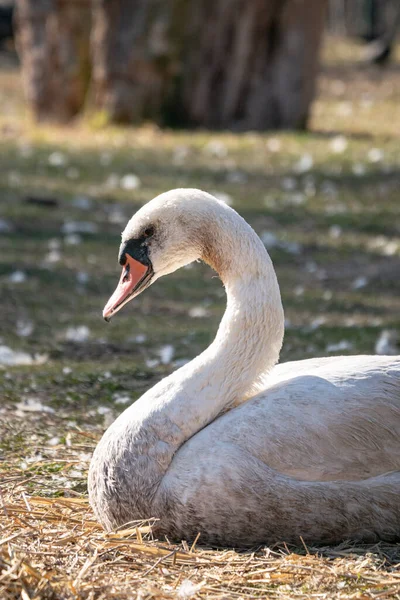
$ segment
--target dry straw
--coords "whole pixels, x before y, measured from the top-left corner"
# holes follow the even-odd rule
[[[301,555],[284,548],[273,550],[265,548],[252,552],[238,552],[231,550],[208,550],[194,544],[190,548],[184,543],[177,545],[153,540],[150,522],[136,522],[121,530],[106,535],[95,521],[85,498],[43,498],[24,495],[20,500],[6,501],[2,508],[0,547],[0,597],[5,600],[19,598],[24,600],[66,598],[257,598],[374,598],[379,599],[400,597],[400,573],[395,562],[400,554],[396,546],[380,544],[370,547],[344,545],[315,552],[308,548]]]
[[[346,544],[334,547],[317,549],[308,547],[299,539],[299,548],[289,548],[283,544],[274,548],[260,548],[249,551],[204,548],[201,544],[201,536],[189,545],[185,542],[178,544],[153,538],[151,521],[134,522],[110,534],[105,533],[94,519],[84,491],[86,469],[97,435],[76,431],[64,441],[49,447],[36,438],[34,454],[21,459],[21,450],[10,452],[0,464],[0,600],[113,599],[200,599],[270,598],[275,599],[373,599],[400,598],[400,546],[381,543],[373,546]],[[23,422],[25,440],[32,439],[33,418]],[[36,431],[44,429],[42,416]],[[6,433],[7,423],[3,421],[2,432]],[[62,497],[48,497],[57,493]]]

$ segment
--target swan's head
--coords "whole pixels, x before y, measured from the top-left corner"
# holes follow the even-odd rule
[[[118,286],[103,310],[103,317],[107,320],[127,303],[151,285],[157,278],[170,273],[200,258],[207,260],[207,247],[210,243],[212,224],[221,220],[226,220],[234,211],[212,196],[199,190],[185,189],[177,189],[160,195],[142,207],[130,220],[123,233],[118,259],[123,268]]]

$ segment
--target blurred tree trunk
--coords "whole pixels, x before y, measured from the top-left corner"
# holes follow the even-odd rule
[[[93,26],[91,43],[93,60],[92,84],[91,95],[97,109],[104,110],[109,120],[116,122],[125,122],[140,121],[147,118],[159,118],[170,74],[172,60],[171,43],[167,36],[174,0],[93,0]]]
[[[91,11],[90,0],[17,0],[16,22],[17,34],[17,47],[21,60],[25,93],[30,107],[37,120],[67,121],[73,117],[82,109],[88,85],[90,73],[89,48],[90,22]]]
[[[328,16],[327,23],[329,31],[334,34],[354,36],[369,41],[384,37],[388,34],[391,36],[393,24],[396,20],[399,8],[399,0],[328,0]]]
[[[92,45],[94,59],[93,86],[96,107],[106,111],[110,119],[116,121],[138,121],[151,117],[157,120],[182,125],[244,129],[305,128],[314,94],[320,43],[324,26],[326,0],[215,0],[209,3],[192,0],[93,0],[95,5]]]
[[[320,43],[324,26],[326,2],[321,0],[219,0],[213,3],[197,3],[193,0],[191,26],[188,39],[180,96],[184,113],[190,122],[203,126],[263,130],[273,128],[302,128],[306,126],[310,106],[314,96]],[[193,38],[197,42],[192,46]]]
[[[88,41],[90,36],[92,65],[91,100],[96,110],[103,111],[109,120],[116,122],[139,122],[150,118],[159,122],[187,126],[240,129],[305,128],[314,93],[320,41],[322,36],[327,0],[213,0],[201,2],[197,0],[17,0],[18,39],[28,99],[37,118],[67,120],[82,108],[86,91],[88,67]],[[92,27],[89,35],[91,8],[92,12]]]

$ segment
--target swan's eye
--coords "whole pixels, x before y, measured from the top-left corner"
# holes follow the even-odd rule
[[[146,228],[143,233],[144,237],[151,237],[154,233],[154,227],[152,226],[150,226]]]

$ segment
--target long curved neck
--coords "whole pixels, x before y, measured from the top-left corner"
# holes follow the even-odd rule
[[[96,462],[102,456],[108,456],[106,477],[111,481],[118,481],[120,495],[126,471],[135,479],[128,482],[130,511],[142,515],[151,512],[149,504],[176,451],[191,437],[222,413],[256,393],[264,377],[278,360],[283,337],[284,321],[279,289],[272,263],[261,241],[248,224],[230,208],[222,219],[217,219],[207,238],[207,247],[203,249],[202,258],[219,272],[227,293],[227,307],[214,341],[202,354],[155,386],[124,412],[107,431],[95,452],[92,470],[98,469]],[[122,518],[105,517],[105,509],[99,507],[100,490],[93,487],[90,498],[100,520],[109,528]],[[110,471],[113,462],[119,465],[118,472]]]
[[[223,412],[249,398],[259,390],[272,367],[277,363],[284,333],[284,318],[278,282],[271,260],[261,241],[249,225],[234,211],[230,210],[227,217],[209,230],[207,250],[202,258],[218,271],[227,292],[227,307],[214,340],[206,350],[187,365],[174,373],[149,392],[150,397],[160,397],[163,410],[184,433],[182,443]],[[166,388],[169,400],[165,401]]]
[[[221,385],[220,394],[224,399],[224,406],[228,408],[246,400],[259,390],[272,367],[277,363],[283,339],[284,319],[279,289],[272,263],[263,246],[260,253],[262,257],[259,267],[249,272],[246,264],[241,274],[228,273],[223,277],[227,295],[227,307],[214,341],[204,353],[202,357],[207,369],[213,372],[213,380]]]

